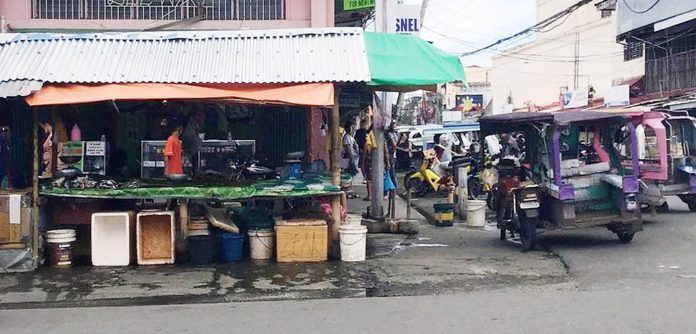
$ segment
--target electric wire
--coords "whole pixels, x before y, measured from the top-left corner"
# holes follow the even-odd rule
[[[651,6],[646,9],[642,11],[638,11],[634,9],[630,6],[626,0],[623,0],[623,2],[627,8],[628,9],[632,12],[638,14],[642,14],[646,13],[654,8],[661,0],[656,0]]]
[[[512,40],[536,31],[541,31],[557,22],[559,20],[572,13],[581,7],[591,2],[593,0],[582,0],[558,13],[555,14],[548,18],[541,21],[534,25],[508,37],[502,38],[495,42],[485,47],[461,54],[462,57],[468,56],[487,50],[510,40]]]

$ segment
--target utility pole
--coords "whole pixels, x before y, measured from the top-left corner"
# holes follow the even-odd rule
[[[578,90],[579,82],[579,49],[580,45],[579,36],[579,32],[576,32],[575,47],[574,68],[574,79],[573,90],[576,91]]]

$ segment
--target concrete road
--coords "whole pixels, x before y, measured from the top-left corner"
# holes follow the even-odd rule
[[[508,291],[441,296],[373,298],[222,304],[96,308],[23,310],[0,311],[0,322],[4,333],[190,333],[483,333],[693,333],[696,329],[696,319],[693,315],[693,301],[696,296],[696,290],[692,289],[681,292],[662,289],[639,291],[617,289],[609,291],[568,291],[547,288],[542,290]]]
[[[559,256],[568,268],[571,279],[577,282],[578,287],[583,290],[602,289],[656,289],[668,287],[693,289],[696,285],[696,213],[688,212],[688,207],[677,198],[669,198],[670,212],[652,217],[646,213],[643,217],[645,230],[638,233],[630,244],[625,245],[618,242],[616,236],[604,228],[600,228],[546,233],[540,240],[543,245]]]
[[[447,295],[373,298],[359,298],[187,305],[41,309],[0,311],[0,327],[3,333],[121,333],[125,332],[142,333],[168,332],[183,333],[215,332],[284,333],[459,333],[466,332],[523,333],[696,333],[696,320],[693,309],[696,298],[696,218],[678,199],[670,199],[671,212],[653,217],[645,216],[645,231],[638,234],[630,245],[621,244],[613,234],[602,228],[544,233],[539,242],[558,257],[549,258],[567,265],[569,278],[541,285],[508,285],[499,289],[462,293],[461,289],[435,291],[430,293]],[[467,248],[481,250],[518,249],[518,245],[502,244],[495,239],[495,231],[479,231],[483,237],[461,243],[451,243],[454,249]],[[525,253],[515,251],[506,253],[508,264],[518,266],[536,255],[549,257],[545,251]],[[434,258],[429,253],[421,259],[417,251],[407,253],[423,261],[448,256],[444,251]],[[430,265],[427,273],[411,272],[414,277],[439,277],[439,272],[432,272]],[[451,237],[476,236],[472,231],[463,231]],[[434,284],[431,279],[418,286]],[[530,267],[529,277],[537,270]],[[395,285],[394,275],[387,275]],[[488,275],[501,276],[500,271]],[[448,271],[449,276],[457,275]]]

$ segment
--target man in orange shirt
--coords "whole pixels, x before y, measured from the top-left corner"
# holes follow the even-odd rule
[[[164,150],[165,168],[165,175],[179,174],[183,174],[182,157],[182,146],[180,138],[183,129],[180,125],[174,128],[171,134],[167,140]]]

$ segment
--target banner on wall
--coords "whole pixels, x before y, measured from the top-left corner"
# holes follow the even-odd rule
[[[343,3],[343,10],[346,11],[362,9],[369,8],[374,8],[375,6],[375,0],[344,0]]]
[[[614,86],[610,87],[606,95],[605,100],[605,107],[622,106],[626,106],[630,104],[630,89],[629,85],[620,85],[618,86]]]
[[[576,91],[567,92],[562,94],[562,105],[563,109],[577,108],[581,107],[588,106],[589,102],[588,90],[578,90]]]
[[[483,94],[464,94],[460,95],[455,95],[455,105],[456,109],[462,111],[466,112],[473,111],[480,111],[483,107]]]

